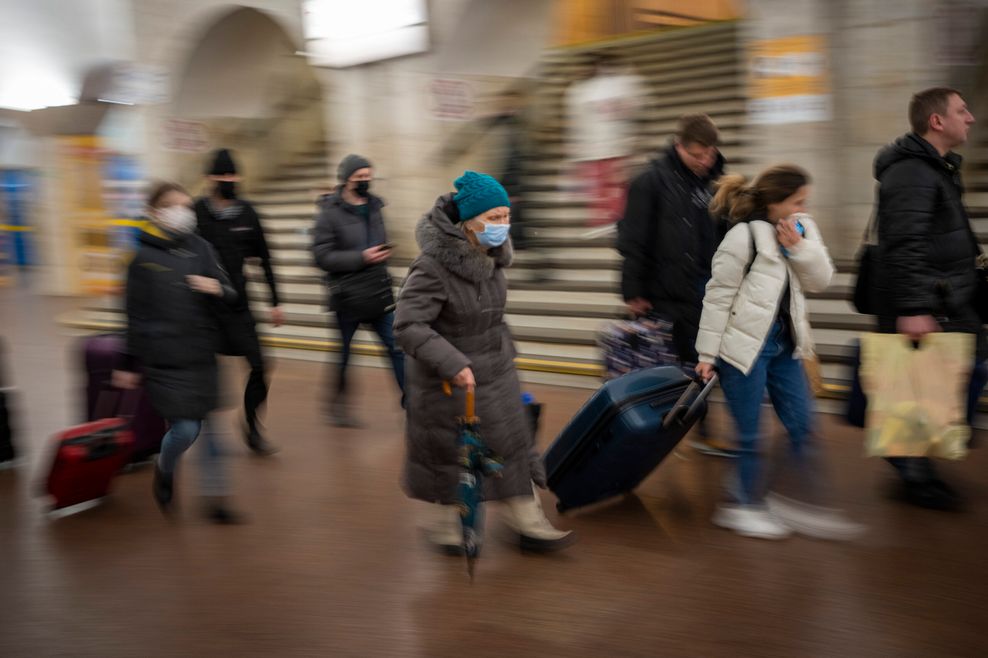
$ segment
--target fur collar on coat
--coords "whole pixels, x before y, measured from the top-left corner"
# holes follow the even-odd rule
[[[485,252],[472,245],[461,228],[452,194],[447,194],[438,199],[433,209],[420,220],[416,228],[416,239],[424,255],[431,257],[446,269],[459,277],[478,283],[491,278],[497,268],[504,268],[510,266],[513,255],[510,239],[502,246]]]

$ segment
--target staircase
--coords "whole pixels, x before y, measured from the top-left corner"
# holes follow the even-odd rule
[[[564,92],[594,51],[563,49],[546,54],[540,66],[541,85],[535,101],[542,111],[525,177],[526,222],[534,247],[516,254],[515,265],[509,270],[508,321],[516,338],[521,369],[593,377],[584,384],[593,385],[600,372],[596,335],[602,324],[622,316],[624,306],[619,296],[620,260],[613,246],[613,235],[596,235],[587,226],[585,208],[566,190],[564,147]],[[724,153],[735,169],[744,168],[744,126],[745,116],[744,75],[736,25],[732,23],[674,32],[610,45],[606,48],[618,52],[647,80],[649,96],[641,123],[638,165],[668,142],[680,114],[703,110],[712,116],[722,131]],[[285,299],[289,325],[268,334],[279,339],[275,344],[304,346],[327,340],[327,316],[322,309],[326,293],[319,273],[312,269],[307,230],[312,221],[312,205],[299,193],[320,182],[318,177],[297,178],[289,171],[292,181],[273,181],[254,197],[264,216]],[[326,171],[326,164],[317,156],[299,162],[298,171]],[[377,353],[375,337],[358,333],[357,342],[366,353]],[[261,302],[267,297],[261,277],[254,277],[250,292]],[[398,283],[403,279],[408,263],[393,261],[391,270]]]
[[[566,191],[564,176],[564,91],[582,65],[597,50],[620,53],[647,81],[649,96],[640,129],[639,165],[667,144],[681,113],[706,112],[722,130],[722,150],[732,171],[754,174],[746,157],[744,70],[737,23],[723,23],[620,41],[590,49],[562,49],[548,52],[540,65],[541,83],[537,101],[544,110],[525,178],[526,223],[533,237],[533,248],[519,253],[509,275],[507,319],[517,342],[520,369],[569,376],[567,383],[594,387],[601,372],[595,338],[602,324],[622,316],[624,307],[619,295],[620,259],[613,246],[614,236],[587,228],[585,208]],[[326,293],[321,272],[314,267],[309,249],[314,210],[312,191],[334,180],[322,144],[268,182],[252,197],[262,215],[275,264],[288,323],[279,329],[262,323],[260,328],[269,346],[320,351],[339,349],[338,341],[326,326],[333,318],[324,311]],[[852,263],[842,262],[834,285],[827,292],[812,296],[808,304],[828,390],[838,396],[846,387],[849,345],[859,332],[870,329],[870,319],[856,314],[848,300],[853,282]],[[979,238],[988,241],[988,151],[983,144],[969,164],[968,197]],[[94,306],[77,325],[90,328],[110,326],[120,321],[112,303]],[[259,268],[251,268],[249,293],[258,309],[267,307],[268,294]],[[361,328],[355,339],[355,354],[381,355],[376,338]],[[399,286],[407,271],[408,262],[393,261],[390,269]]]

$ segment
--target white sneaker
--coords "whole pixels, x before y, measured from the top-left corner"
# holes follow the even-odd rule
[[[844,541],[856,539],[865,533],[866,526],[848,519],[841,511],[810,505],[773,493],[766,496],[766,504],[771,515],[797,533],[810,537],[827,540]]]
[[[711,520],[715,525],[732,530],[740,535],[748,537],[777,540],[786,538],[791,534],[791,530],[785,525],[774,519],[764,507],[749,505],[723,505],[718,508]]]

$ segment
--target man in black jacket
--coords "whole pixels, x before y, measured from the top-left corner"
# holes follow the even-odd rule
[[[970,387],[968,422],[972,419],[984,381],[984,360],[987,354],[983,327],[974,303],[977,284],[976,259],[980,251],[962,198],[963,192],[960,176],[961,157],[952,151],[966,142],[973,117],[959,91],[941,86],[920,92],[911,99],[909,114],[912,131],[878,152],[873,169],[879,186],[877,214],[879,262],[875,270],[878,275],[873,298],[877,305],[880,332],[903,333],[917,341],[929,333],[941,331],[971,333],[977,337],[976,365]],[[907,500],[917,505],[940,509],[956,507],[960,500],[956,492],[937,476],[928,458],[894,458],[889,460],[903,479]]]
[[[393,333],[393,300],[390,296],[390,280],[387,274],[387,262],[393,248],[388,244],[382,215],[383,201],[369,192],[374,174],[370,162],[361,156],[351,154],[344,158],[338,168],[339,185],[334,193],[320,198],[312,249],[317,266],[326,272],[331,293],[330,309],[336,312],[342,347],[335,385],[330,402],[330,418],[335,426],[354,427],[359,425],[349,411],[346,401],[347,386],[346,373],[352,340],[361,323],[367,323],[372,327],[389,353],[398,387],[404,391],[404,355],[395,345]],[[346,294],[365,289],[367,280],[354,278],[361,273],[371,276],[372,281],[386,281],[389,304],[385,304],[374,317],[362,317],[369,309],[358,301],[362,308],[347,307]]]
[[[674,141],[665,152],[631,182],[623,218],[618,225],[618,250],[623,258],[621,287],[624,300],[633,315],[640,316],[653,312],[673,321],[673,338],[680,360],[685,364],[698,362],[695,347],[706,284],[710,277],[712,257],[725,232],[726,224],[711,217],[708,208],[712,196],[711,185],[722,175],[725,161],[718,149],[719,136],[717,128],[706,114],[681,116]],[[709,454],[725,455],[727,451],[712,445],[697,444],[697,448]]]
[[[255,257],[260,260],[271,294],[271,320],[275,327],[282,325],[284,319],[279,300],[270,254],[258,214],[250,203],[238,197],[237,186],[240,178],[230,152],[226,149],[220,149],[215,154],[207,176],[214,184],[211,195],[197,200],[195,206],[199,234],[214,246],[238,296],[237,304],[217,309],[223,334],[222,351],[226,354],[246,357],[251,369],[244,395],[246,423],[245,439],[248,446],[255,454],[263,456],[273,454],[277,450],[261,435],[257,413],[268,396],[267,377],[254,319],[249,307],[244,262],[246,258]]]

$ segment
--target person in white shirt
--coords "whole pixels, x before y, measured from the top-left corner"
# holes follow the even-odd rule
[[[594,76],[572,84],[565,95],[568,123],[568,151],[575,173],[588,197],[590,213],[589,224],[596,225],[612,223],[619,219],[623,211],[626,182],[625,160],[633,153],[637,131],[635,123],[641,107],[644,85],[641,77],[630,70],[622,68],[612,54],[597,55]]]

